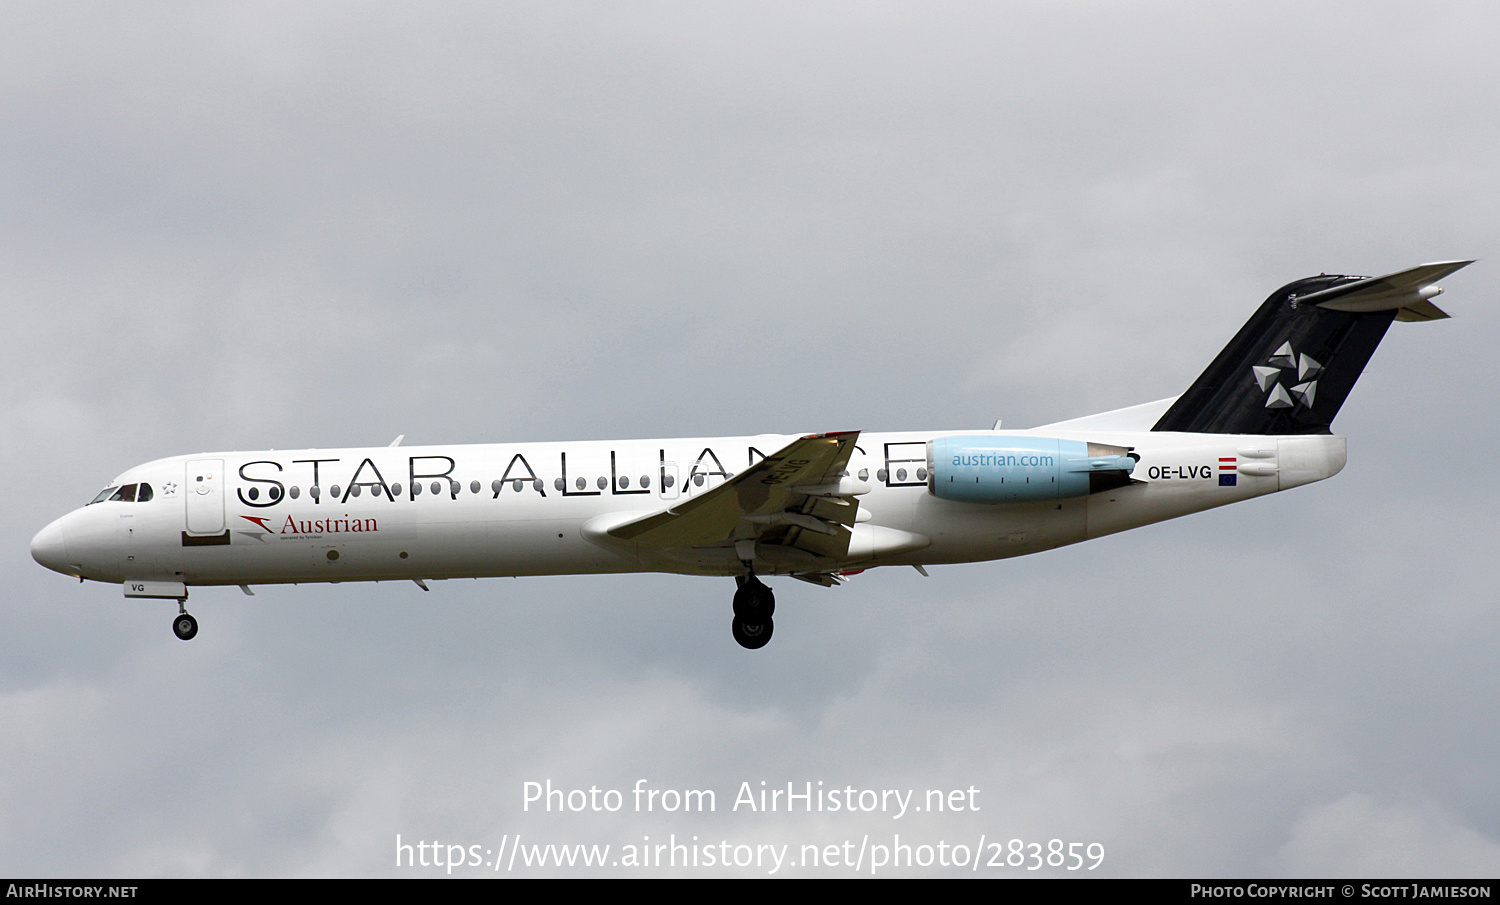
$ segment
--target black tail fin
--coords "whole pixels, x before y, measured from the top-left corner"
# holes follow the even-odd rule
[[[1152,428],[1157,431],[1283,435],[1331,433],[1331,423],[1393,320],[1430,320],[1448,317],[1428,300],[1442,291],[1431,284],[1472,261],[1434,263],[1381,277],[1319,276],[1296,281],[1273,293],[1201,375]]]

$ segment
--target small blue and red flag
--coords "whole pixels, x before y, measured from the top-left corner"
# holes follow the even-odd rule
[[[1237,486],[1237,457],[1219,457],[1219,486]]]

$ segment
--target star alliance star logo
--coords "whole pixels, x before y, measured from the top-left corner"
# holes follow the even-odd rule
[[[1321,364],[1306,354],[1297,355],[1288,341],[1282,344],[1270,358],[1265,366],[1252,367],[1253,376],[1261,391],[1269,393],[1264,406],[1269,409],[1287,409],[1299,404],[1310,409],[1314,404],[1318,378],[1324,369]],[[1297,383],[1288,389],[1280,383],[1283,369],[1295,369]]]

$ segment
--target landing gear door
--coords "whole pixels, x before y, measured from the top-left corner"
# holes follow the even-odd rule
[[[186,464],[185,482],[186,530],[189,534],[216,534],[224,531],[224,495],[223,460],[218,459],[189,460]]]

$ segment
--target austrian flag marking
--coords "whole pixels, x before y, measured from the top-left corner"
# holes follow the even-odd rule
[[[1237,486],[1237,457],[1219,457],[1219,486]]]

